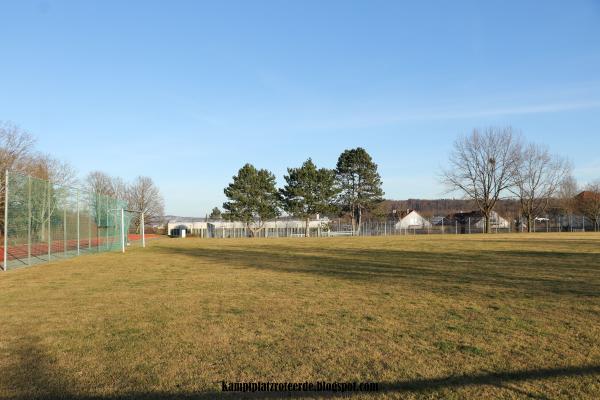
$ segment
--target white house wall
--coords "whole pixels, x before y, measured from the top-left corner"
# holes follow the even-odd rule
[[[172,229],[181,229],[185,228],[188,233],[195,232],[200,230],[213,229],[239,229],[246,228],[246,224],[242,222],[216,221],[204,222],[169,221],[167,225],[168,234],[171,235]],[[268,221],[264,223],[264,229],[304,229],[306,225],[306,222],[302,220],[284,220],[282,221]],[[326,226],[329,221],[328,219],[321,219],[319,220],[311,220],[309,223],[309,228],[312,229],[322,228]]]

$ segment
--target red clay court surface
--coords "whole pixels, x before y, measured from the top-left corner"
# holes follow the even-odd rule
[[[50,251],[52,255],[60,256],[61,253],[77,250],[77,239],[65,240],[58,240],[51,242]],[[27,264],[28,252],[28,247],[26,243],[21,245],[8,246],[8,261],[21,259]],[[102,251],[102,246],[107,243],[106,238],[94,238],[90,240],[84,239],[79,241],[80,250],[85,253],[89,251],[94,252],[99,246]],[[32,258],[43,258],[48,256],[48,243],[41,243],[32,244],[31,249],[31,254]],[[137,241],[141,241],[141,234],[128,234],[128,241],[132,242]],[[107,241],[112,245],[119,246],[119,238],[112,237]],[[146,234],[145,237],[147,240],[161,237],[161,235],[153,234]],[[4,248],[0,246],[0,262],[4,262]]]

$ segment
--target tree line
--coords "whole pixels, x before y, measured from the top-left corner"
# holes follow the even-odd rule
[[[439,200],[443,212],[453,206],[471,204],[482,213],[485,224],[484,232],[490,232],[492,211],[506,212],[514,209],[526,229],[531,232],[534,219],[559,207],[569,214],[580,211],[600,225],[600,181],[589,184],[585,198],[577,198],[578,191],[571,164],[567,159],[551,153],[545,145],[525,142],[520,134],[509,127],[474,129],[470,134],[459,136],[454,143],[448,159],[448,167],[442,170],[440,180],[446,187],[448,193],[461,192],[464,200]],[[225,219],[244,222],[252,235],[263,228],[264,221],[278,217],[283,213],[306,221],[306,236],[310,217],[317,215],[346,214],[351,221],[353,232],[359,233],[364,216],[377,219],[388,218],[390,209],[413,202],[395,202],[383,199],[382,182],[375,163],[364,148],[345,150],[339,157],[335,169],[318,168],[310,158],[299,167],[287,168],[284,187],[277,189],[274,174],[265,169],[257,169],[251,164],[244,165],[224,191],[228,201],[222,204],[225,211],[222,215]],[[220,209],[214,208],[211,217],[221,216]]]
[[[531,231],[534,219],[546,213],[552,205],[561,204],[563,209],[569,214],[579,210],[591,217],[597,225],[600,221],[600,182],[596,181],[587,187],[589,194],[585,199],[577,199],[577,184],[571,173],[572,169],[571,163],[563,157],[550,153],[546,146],[534,143],[526,143],[519,134],[509,127],[499,128],[490,127],[482,130],[476,129],[469,134],[461,136],[455,141],[449,157],[449,167],[442,171],[441,181],[446,184],[450,191],[460,191],[475,204],[485,217],[485,231],[490,232],[490,215],[501,199],[511,198],[517,201],[519,214],[522,218],[527,231]]]
[[[76,171],[69,163],[59,160],[48,154],[35,150],[36,140],[34,136],[12,123],[0,121],[0,171],[6,170],[48,181],[60,186],[81,186],[90,192],[106,195],[126,201],[130,209],[144,211],[146,220],[149,224],[162,221],[164,202],[159,190],[150,177],[141,176],[130,182],[126,182],[117,177],[112,177],[100,171],[91,172],[82,180],[78,180]],[[0,179],[0,223],[3,233],[4,223],[5,179]],[[140,223],[137,218],[133,222],[136,226]]]
[[[163,222],[164,208],[164,201],[159,189],[150,177],[143,176],[139,176],[132,181],[128,183],[124,181],[119,177],[111,176],[101,171],[92,171],[85,177],[85,185],[91,193],[100,193],[114,198],[123,200],[127,202],[127,207],[131,210],[144,212],[145,225],[159,224]],[[139,232],[141,223],[140,216],[137,214],[133,216],[131,223],[137,232]]]
[[[423,218],[444,217],[451,218],[454,213],[473,210],[476,206],[472,200],[463,198],[416,199],[415,197],[403,200],[393,200],[387,199],[380,203],[375,209],[371,211],[366,218],[380,222],[387,221],[398,221],[406,214],[401,211],[412,210],[416,210]],[[518,200],[510,198],[508,199],[500,199],[496,205],[494,210],[502,216],[518,216]]]
[[[353,232],[360,232],[364,213],[372,209],[383,200],[382,182],[375,163],[365,149],[360,147],[342,152],[334,169],[320,168],[309,158],[299,167],[289,168],[284,176],[285,184],[282,188],[277,188],[275,174],[265,169],[258,169],[250,164],[244,165],[233,178],[232,182],[223,190],[228,200],[222,205],[225,211],[222,216],[227,220],[244,222],[252,237],[264,228],[264,222],[280,216],[282,212],[305,221],[305,236],[309,235],[309,223],[311,216],[329,214],[337,212],[346,212],[350,216]]]

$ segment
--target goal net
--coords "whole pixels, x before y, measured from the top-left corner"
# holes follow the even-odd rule
[[[78,256],[84,254],[109,251],[124,251],[128,241],[128,234],[133,221],[143,220],[143,214],[127,209],[126,201],[106,195],[68,186],[57,185],[49,181],[7,171],[3,187],[2,228],[3,236],[1,257],[4,270]]]

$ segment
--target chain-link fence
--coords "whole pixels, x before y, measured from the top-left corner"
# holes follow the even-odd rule
[[[424,218],[420,224],[406,225],[393,221],[365,221],[356,235],[361,236],[378,236],[420,234],[472,234],[485,233],[485,224],[483,220],[478,218]],[[582,215],[560,215],[548,217],[536,217],[531,224],[530,232],[600,232],[600,223]],[[528,232],[526,221],[518,219],[511,220],[493,221],[490,225],[490,233],[511,233]],[[350,225],[340,225],[333,222],[330,226],[331,235],[343,234],[352,235],[352,229]]]
[[[341,220],[311,220],[309,230],[310,237],[370,236],[379,236],[445,234],[479,234],[485,232],[485,221],[481,218],[460,216],[456,217],[443,217],[423,218],[419,217],[415,222],[410,222],[394,220],[381,221],[367,220],[362,223],[360,229],[353,230],[352,225],[346,221]],[[225,222],[221,220],[206,220],[195,222],[175,221],[168,224],[168,235],[175,237],[181,236],[181,231],[186,230],[186,236],[192,236],[204,238],[237,238],[253,236],[258,237],[304,237],[306,233],[305,221],[266,221],[262,229],[257,229],[253,232],[241,222]],[[536,217],[531,224],[531,232],[589,232],[600,231],[600,222],[581,215],[560,215],[552,216]],[[496,217],[490,220],[490,230],[491,234],[500,233],[510,233],[527,232],[527,222],[521,219]]]
[[[67,258],[89,253],[118,250],[123,250],[129,243],[129,230],[132,219],[141,217],[139,213],[127,210],[126,202],[109,196],[80,189],[56,184],[45,180],[6,171],[4,201],[2,265],[4,270]],[[134,237],[143,241],[143,233],[140,238]]]

